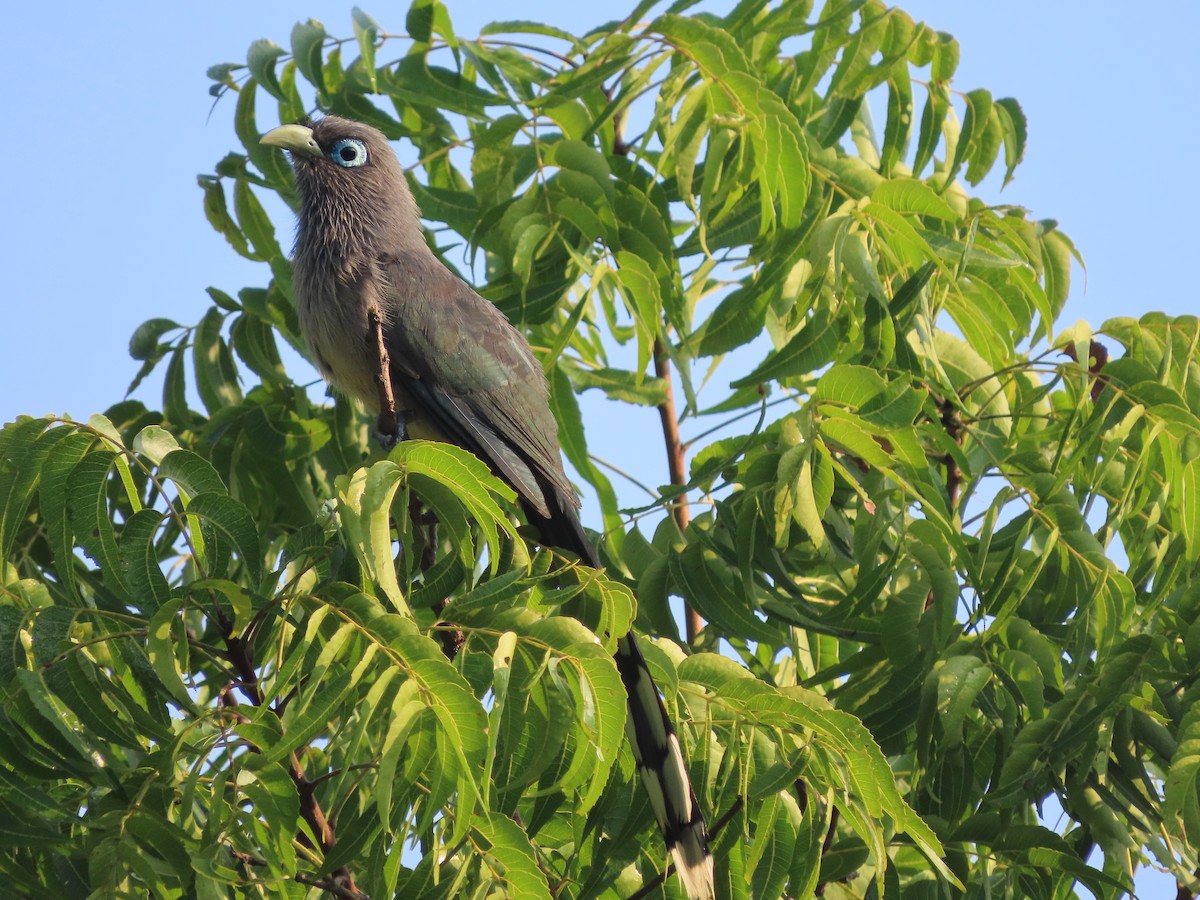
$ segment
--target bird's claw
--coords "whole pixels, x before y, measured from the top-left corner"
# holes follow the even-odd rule
[[[405,431],[403,420],[395,415],[388,416],[380,415],[377,420],[374,431],[375,438],[385,452],[389,452],[403,439]]]
[[[400,431],[382,427],[384,422],[377,422],[376,427],[376,439],[385,452],[391,452],[400,441]]]

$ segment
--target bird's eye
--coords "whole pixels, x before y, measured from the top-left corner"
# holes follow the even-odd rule
[[[348,138],[339,140],[332,146],[329,156],[332,161],[341,166],[347,168],[362,166],[368,161],[367,147],[362,140]]]

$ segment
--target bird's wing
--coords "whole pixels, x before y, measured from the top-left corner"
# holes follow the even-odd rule
[[[505,476],[527,504],[548,520],[555,517],[564,499],[572,509],[579,503],[561,464],[555,420],[548,406],[545,378],[525,339],[494,305],[482,298],[448,270],[424,270],[414,279],[411,265],[393,259],[383,273],[382,293],[386,298],[388,346],[393,371],[418,409],[413,411],[450,441],[473,451]]]

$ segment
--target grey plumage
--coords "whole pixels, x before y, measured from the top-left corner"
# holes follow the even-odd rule
[[[442,264],[424,242],[417,208],[400,165],[384,135],[369,126],[330,115],[310,127],[286,125],[263,136],[263,142],[291,150],[301,204],[294,260],[294,287],[300,322],[315,362],[325,379],[378,413],[384,400],[377,383],[378,355],[372,336],[372,313],[382,321],[395,402],[410,434],[449,441],[473,452],[516,490],[527,517],[546,544],[577,553],[586,564],[599,568],[600,561],[577,516],[578,499],[564,471],[543,373],[524,338],[501,313]],[[615,660],[629,698],[627,733],[662,832],[690,897],[713,897],[713,863],[707,848],[705,824],[694,797],[676,735],[632,632],[619,640]]]

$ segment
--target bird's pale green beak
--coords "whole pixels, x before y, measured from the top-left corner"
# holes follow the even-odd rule
[[[286,124],[270,130],[261,137],[260,143],[267,145],[276,146],[294,153],[310,156],[322,156],[323,152],[313,137],[312,129],[298,124]]]

